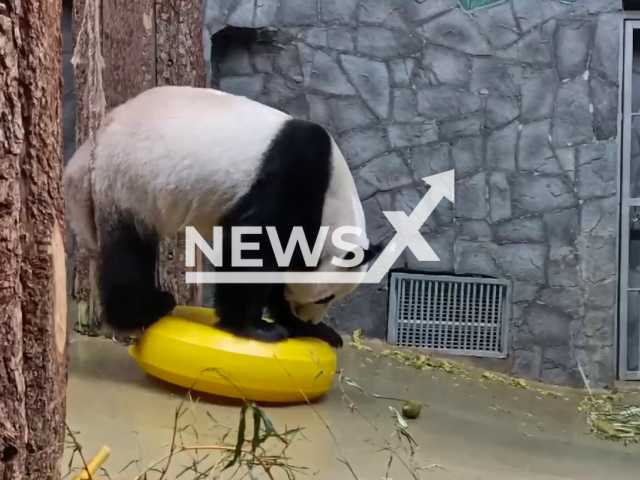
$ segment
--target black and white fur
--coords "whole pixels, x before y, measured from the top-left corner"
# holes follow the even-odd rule
[[[93,173],[93,196],[89,184],[90,142],[83,144],[70,160],[63,175],[68,220],[82,244],[100,255],[99,283],[105,321],[119,331],[133,331],[147,327],[172,311],[176,304],[171,294],[158,290],[155,281],[158,241],[193,225],[205,239],[211,237],[214,226],[223,226],[223,266],[217,270],[243,270],[230,265],[231,226],[263,226],[263,235],[242,237],[244,241],[260,243],[260,251],[243,250],[243,258],[262,257],[264,271],[279,270],[264,227],[275,226],[282,244],[286,245],[293,226],[302,226],[312,247],[321,225],[330,228],[316,271],[345,271],[331,263],[333,256],[346,257],[330,240],[334,229],[344,225],[361,227],[362,236],[346,235],[342,238],[365,249],[365,259],[354,270],[362,271],[377,252],[367,239],[364,215],[348,165],[331,136],[320,125],[295,119],[282,112],[246,98],[208,89],[172,86],[150,89],[109,112],[97,136],[97,147]],[[320,338],[339,348],[343,339],[330,327],[320,321],[333,301],[355,290],[357,285],[333,284],[217,284],[214,306],[220,319],[219,326],[239,336],[274,342],[290,337],[303,336]],[[291,263],[291,270],[307,270],[298,246]],[[265,306],[276,323],[269,324],[261,320]]]

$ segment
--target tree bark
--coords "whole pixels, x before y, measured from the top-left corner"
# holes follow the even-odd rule
[[[3,161],[0,171],[0,311],[0,441],[0,479],[41,479],[58,477],[64,442],[67,367],[65,226],[62,188],[61,67],[61,1],[10,0],[0,4],[0,133],[0,157]]]
[[[201,0],[103,0],[102,13],[102,48],[106,66],[103,73],[105,93],[108,109],[112,109],[141,92],[156,85],[188,85],[204,87],[205,81],[202,36]],[[97,334],[101,327],[97,280],[95,275],[97,264],[83,248],[78,248],[76,254],[76,264],[74,276],[74,298],[78,306],[78,318],[75,329],[82,333]],[[201,304],[201,287],[185,283],[184,241],[181,235],[172,239],[166,239],[161,243],[158,276],[160,287],[173,293],[178,304]],[[83,131],[86,108],[84,99],[80,92],[84,83],[84,74],[81,70],[76,77],[76,85],[78,89],[77,105],[77,145],[81,144],[90,132]],[[81,20],[84,4],[82,0],[76,0],[74,7],[74,43]]]
[[[201,4],[201,0],[156,0],[156,85],[185,85],[197,87],[205,87],[204,51],[203,53]],[[185,249],[185,236],[181,234],[175,238],[162,240],[160,248],[160,265],[158,275],[160,285],[175,295],[178,304],[202,305],[202,284],[186,284]],[[201,270],[202,258],[198,253],[196,269]]]
[[[76,243],[76,248],[69,263],[73,265],[73,281],[71,295],[77,306],[77,317],[74,328],[78,332],[90,335],[97,335],[100,329],[100,308],[97,287],[97,267],[96,260],[90,255],[86,249]],[[74,78],[76,105],[75,144],[77,149],[88,137],[88,107],[85,97],[86,74],[83,61],[75,67]],[[73,0],[72,36],[74,49],[76,44],[81,24],[85,4],[84,0]]]

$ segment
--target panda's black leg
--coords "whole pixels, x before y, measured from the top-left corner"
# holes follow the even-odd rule
[[[219,321],[218,327],[240,337],[249,338],[267,342],[277,342],[287,339],[287,329],[276,323],[268,323],[262,319],[263,309],[267,302],[270,292],[270,285],[252,284],[218,284],[216,288],[216,292],[214,304]]]
[[[170,313],[177,305],[171,293],[160,291],[156,286],[156,273],[158,238],[156,234],[141,234],[131,219],[123,216],[101,234],[101,258],[99,273],[99,288],[103,312],[107,324],[119,332],[133,332],[150,326],[162,317]]]
[[[332,147],[330,135],[319,125],[292,119],[284,124],[264,154],[250,188],[234,204],[224,215],[220,222],[223,228],[223,267],[216,267],[217,271],[251,272],[257,270],[264,272],[283,271],[290,267],[299,270],[306,270],[304,257],[299,247],[295,249],[288,265],[280,266],[277,262],[272,244],[265,228],[274,228],[282,247],[288,243],[294,228],[302,228],[305,238],[313,245],[320,230],[326,192],[329,188],[332,169]],[[268,304],[272,292],[277,286],[272,284],[240,284],[230,285],[218,284],[216,290],[216,305],[222,326],[243,336],[276,341],[286,338],[288,325],[277,320],[274,324],[268,324],[261,319],[263,310]],[[232,227],[262,227],[262,233],[248,236],[258,237],[258,250],[243,250],[242,258],[262,259],[262,266],[255,268],[230,265],[232,248],[240,247],[231,243]],[[301,332],[302,327],[295,328],[295,324],[291,320],[292,332]],[[243,242],[257,242],[247,239],[243,237]]]
[[[324,341],[335,348],[342,348],[343,344],[343,340],[339,333],[335,331],[332,327],[322,322],[316,323],[307,322],[295,316],[291,311],[284,296],[284,285],[277,285],[271,292],[269,299],[268,306],[269,312],[273,320],[287,329],[289,337],[293,338],[300,337],[316,338]]]
[[[219,320],[218,327],[240,337],[249,338],[267,342],[278,342],[287,338],[287,330],[280,325],[266,322],[262,319],[262,315],[274,285],[268,284],[216,284],[214,307]],[[231,271],[235,272],[253,270],[252,268],[235,267],[231,266],[232,248],[232,236],[230,227],[226,225],[223,229],[222,247],[223,251],[222,259],[223,265],[216,271]],[[264,241],[258,250],[243,252],[243,259],[262,258],[264,251]],[[272,270],[273,266],[268,254],[263,256],[267,257],[261,270]]]

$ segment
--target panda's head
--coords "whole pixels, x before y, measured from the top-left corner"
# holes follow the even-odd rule
[[[297,283],[286,285],[284,291],[285,297],[293,314],[303,320],[316,323],[322,320],[333,303],[355,291],[359,284],[335,283]],[[372,245],[364,249],[364,256],[358,265],[347,268],[335,265],[332,261],[333,254],[324,254],[314,272],[363,272],[367,270],[369,264],[383,248],[378,245]],[[355,253],[342,251],[340,256],[345,260],[352,260]]]

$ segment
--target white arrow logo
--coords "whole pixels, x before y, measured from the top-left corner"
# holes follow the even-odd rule
[[[444,197],[454,203],[454,188],[455,184],[454,169],[442,173],[423,178],[422,180],[431,187],[412,212],[409,217],[403,211],[383,212],[395,229],[397,233],[367,273],[362,283],[379,283],[383,278],[406,247],[409,247],[419,261],[439,261],[439,258],[420,233],[420,229]]]
[[[421,179],[431,187],[409,216],[400,211],[383,212],[395,229],[397,233],[370,269],[364,273],[352,272],[265,272],[261,271],[251,272],[242,271],[230,272],[186,272],[186,283],[370,283],[377,284],[384,278],[405,248],[409,247],[419,261],[439,261],[438,257],[419,231],[444,196],[453,203],[455,182],[454,169]],[[197,243],[210,261],[215,262],[215,253],[191,226],[187,230],[187,252],[187,267],[195,266],[195,250],[190,252],[189,248],[194,249]]]

